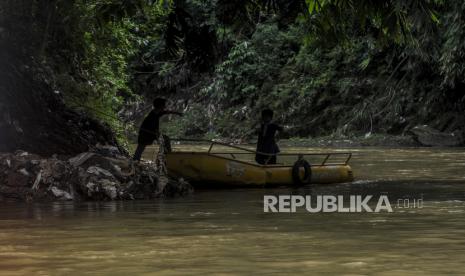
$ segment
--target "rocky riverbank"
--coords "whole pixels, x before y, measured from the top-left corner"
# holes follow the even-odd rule
[[[115,147],[100,147],[91,151],[82,153],[69,159],[58,158],[55,156],[47,158],[21,151],[0,154],[0,201],[63,201],[74,200],[78,201],[87,200],[120,200],[151,199],[163,197],[185,196],[193,191],[192,186],[182,179],[175,180],[159,174],[153,163],[149,162],[134,163],[121,154]]]
[[[321,147],[340,147],[344,148],[357,147],[362,147],[366,146],[371,147],[459,147],[465,145],[465,139],[463,134],[458,132],[442,132],[426,125],[418,125],[404,135],[374,134],[367,134],[363,136],[339,136],[337,135],[311,138],[293,138],[280,141],[280,145],[284,146]]]

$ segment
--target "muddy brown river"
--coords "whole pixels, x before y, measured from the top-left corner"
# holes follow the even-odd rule
[[[413,149],[356,148],[351,163],[356,179],[354,183],[327,185],[310,185],[300,188],[292,188],[213,190],[197,190],[192,196],[158,201],[59,203],[40,204],[2,203],[0,211],[0,275],[139,275],[220,274],[224,275],[270,273],[283,274],[409,275],[465,274],[465,149]],[[359,195],[388,196],[394,212],[368,213],[309,213],[302,209],[294,213],[263,213],[263,195]],[[283,150],[298,152],[347,151],[347,149],[327,149],[289,148]],[[410,203],[422,198],[421,208]],[[145,157],[152,157],[152,152],[148,151]]]

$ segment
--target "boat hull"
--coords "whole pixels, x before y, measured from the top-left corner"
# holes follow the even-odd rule
[[[190,181],[195,184],[206,184],[218,186],[265,186],[288,185],[294,185],[292,174],[292,166],[278,165],[267,165],[265,166],[253,163],[227,158],[221,156],[205,153],[191,152],[193,153],[173,152],[166,155],[166,161],[169,174],[173,177],[181,177]],[[323,184],[349,182],[353,181],[353,175],[350,165],[320,165],[318,166],[311,166],[311,178],[310,183]],[[302,167],[300,173],[303,178],[304,169]]]

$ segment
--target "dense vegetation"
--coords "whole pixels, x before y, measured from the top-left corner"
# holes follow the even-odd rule
[[[462,1],[418,0],[399,1],[269,0],[226,1],[222,0],[160,0],[156,1],[130,0],[17,1],[5,0],[0,6],[0,33],[3,55],[15,56],[13,67],[27,66],[34,69],[26,71],[37,82],[46,83],[51,94],[59,94],[67,107],[82,112],[109,125],[123,142],[134,137],[135,130],[154,97],[163,96],[170,98],[175,106],[187,114],[181,119],[165,124],[165,131],[174,136],[221,137],[241,137],[257,118],[260,108],[271,107],[276,111],[276,120],[286,126],[288,136],[355,135],[370,133],[402,134],[417,124],[429,124],[441,130],[454,131],[465,129],[464,111],[465,65],[465,5]],[[2,99],[8,104],[14,97]]]

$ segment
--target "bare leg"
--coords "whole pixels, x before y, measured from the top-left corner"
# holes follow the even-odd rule
[[[145,149],[146,145],[140,144],[139,143],[135,151],[133,158],[133,160],[138,161],[140,161],[142,154]]]
[[[171,142],[170,138],[166,135],[163,135],[164,149],[165,147],[165,153],[170,153],[172,151],[171,146]]]

